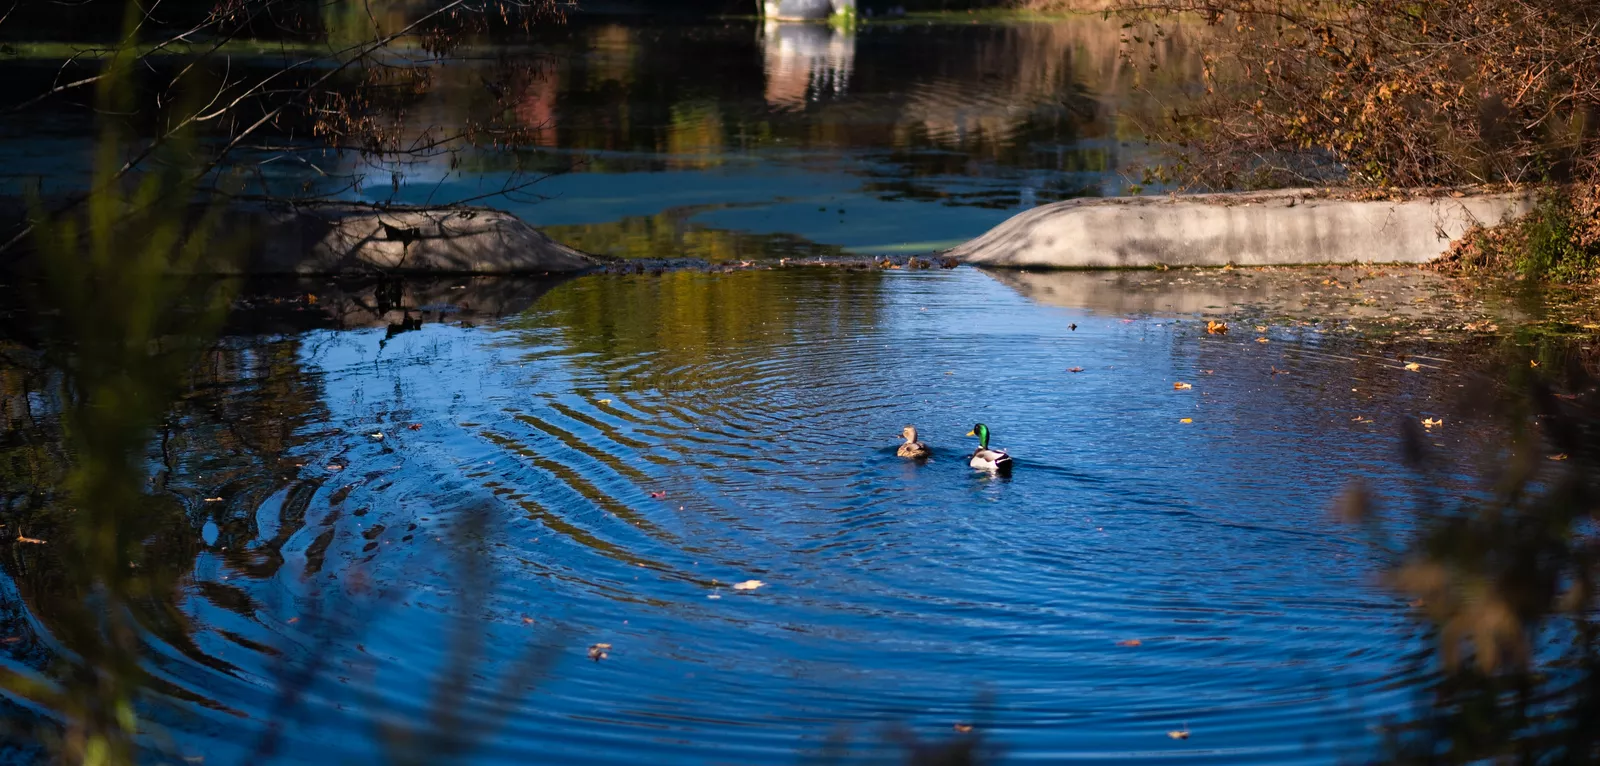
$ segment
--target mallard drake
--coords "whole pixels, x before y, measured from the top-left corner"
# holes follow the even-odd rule
[[[917,440],[917,429],[913,425],[908,425],[901,431],[905,442],[900,445],[897,451],[897,455],[904,458],[924,459],[928,457],[932,451],[923,443]]]
[[[990,431],[984,424],[978,423],[966,436],[977,436],[980,440],[979,446],[972,455],[969,464],[972,468],[998,473],[1009,473],[1013,463],[1012,457],[1005,450],[991,449],[989,445]]]

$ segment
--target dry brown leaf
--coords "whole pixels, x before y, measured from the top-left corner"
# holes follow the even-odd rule
[[[961,723],[955,723],[952,728],[959,733],[970,733],[973,729],[972,725]]]
[[[599,404],[607,405],[611,404],[613,400],[608,398],[598,399]]]
[[[587,653],[588,658],[597,662],[602,659],[608,658],[608,653],[612,646],[610,643],[597,643],[590,646]]]
[[[1078,373],[1083,372],[1084,368],[1080,367],[1072,367],[1067,370],[1068,372],[1073,373]]]
[[[1183,730],[1176,730],[1167,732],[1169,737],[1175,740],[1187,740],[1191,733],[1186,729]]]
[[[1413,362],[1405,364],[1405,369],[1409,371],[1419,371],[1421,368],[1421,364]]]
[[[1192,389],[1192,385],[1186,382],[1180,382],[1175,382],[1173,385],[1174,390],[1185,390]]]
[[[17,538],[18,542],[33,544],[46,544],[45,540],[27,537],[25,536],[20,536]]]
[[[1130,639],[1128,640],[1118,641],[1116,645],[1120,647],[1137,647],[1142,645],[1142,642],[1138,639]]]
[[[1421,421],[1423,426],[1429,428],[1438,426],[1442,426],[1444,421],[1442,419],[1426,418]]]
[[[1549,459],[1553,461],[1563,461],[1568,459],[1568,455],[1564,453],[1560,453],[1549,456]]]
[[[1256,340],[1257,343],[1268,343],[1269,339],[1263,336],[1264,337],[1258,337]]]
[[[759,589],[765,585],[764,581],[756,580],[748,580],[732,585],[733,589],[742,591]]]
[[[423,428],[422,424],[418,423],[413,423],[408,426],[409,430],[417,431]]]
[[[1226,334],[1229,330],[1228,325],[1224,322],[1220,322],[1208,320],[1206,330],[1210,334]]]
[[[212,497],[204,498],[204,502],[208,503],[223,502],[225,498],[218,496],[220,497]]]

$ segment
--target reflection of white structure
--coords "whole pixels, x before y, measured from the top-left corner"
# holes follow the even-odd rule
[[[761,8],[763,16],[768,19],[785,20],[820,20],[835,15],[853,15],[856,11],[856,0],[761,0]]]
[[[820,24],[787,24],[770,20],[764,23],[762,41],[766,83],[765,96],[770,107],[801,110],[807,102],[828,95],[841,96],[848,92],[849,79],[853,71],[855,40],[853,33]]]

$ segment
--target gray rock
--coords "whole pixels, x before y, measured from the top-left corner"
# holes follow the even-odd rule
[[[227,237],[238,236],[246,244],[244,258],[220,257],[205,261],[198,270],[218,274],[282,275],[525,274],[582,272],[600,264],[601,260],[556,242],[513,214],[485,208],[385,209],[345,205],[259,205],[234,207],[225,214],[220,249],[226,251]]]
[[[968,263],[1007,268],[1130,268],[1158,266],[1289,265],[1343,263],[1425,263],[1438,257],[1474,223],[1492,224],[1528,212],[1534,203],[1530,194],[1452,195],[1413,196],[1400,200],[1365,200],[1335,197],[1313,190],[1289,190],[1276,192],[1066,200],[1022,212],[974,240],[947,251],[946,255]]]

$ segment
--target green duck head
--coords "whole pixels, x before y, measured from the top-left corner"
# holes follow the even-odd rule
[[[979,423],[974,426],[972,430],[968,432],[967,436],[977,436],[980,441],[980,447],[986,449],[988,448],[990,433],[986,425]]]

